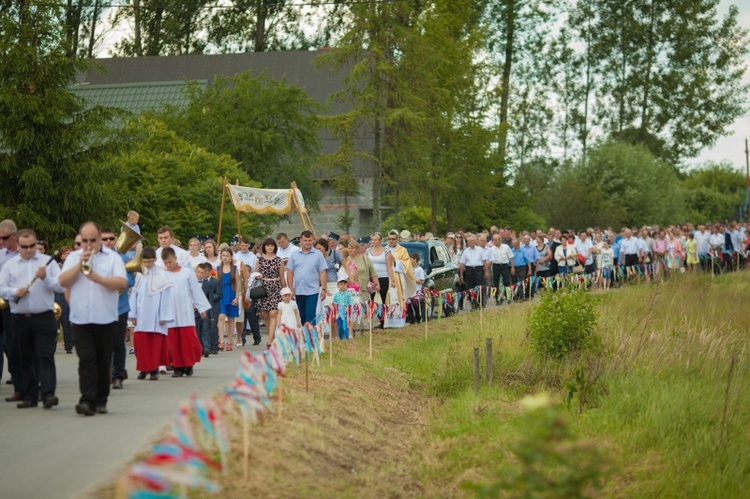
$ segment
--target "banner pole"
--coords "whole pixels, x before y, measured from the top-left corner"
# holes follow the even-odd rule
[[[223,182],[221,203],[219,219],[219,224],[217,234],[217,243],[220,244],[221,242],[221,236],[223,220],[226,193],[227,185],[227,181],[226,177],[223,177]]]
[[[239,239],[241,236],[241,219],[240,212],[241,211],[237,210],[237,226],[238,246],[239,244]],[[236,186],[238,187],[240,186],[239,181],[240,180],[236,179]]]

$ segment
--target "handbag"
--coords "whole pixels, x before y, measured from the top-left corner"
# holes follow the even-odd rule
[[[254,280],[252,285],[248,289],[246,295],[250,300],[258,300],[267,297],[267,293],[265,288],[262,284],[262,281],[258,280]]]

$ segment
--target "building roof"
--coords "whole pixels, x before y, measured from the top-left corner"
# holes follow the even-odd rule
[[[156,110],[167,105],[178,107],[182,107],[189,103],[185,93],[186,81],[172,81],[170,82],[97,84],[92,85],[88,84],[76,85],[70,88],[71,93],[83,98],[92,105],[100,105],[121,108],[137,114],[147,110]],[[205,88],[208,84],[207,80],[200,80],[196,83]]]

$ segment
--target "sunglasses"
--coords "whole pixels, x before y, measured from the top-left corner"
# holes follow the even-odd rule
[[[112,241],[116,240],[116,237],[101,237],[102,241]]]
[[[0,240],[4,241],[8,239],[14,235],[15,235],[15,232],[5,236],[0,236]]]
[[[37,243],[32,243],[34,244],[26,245],[19,244],[19,247],[23,249],[30,249],[35,248]]]
[[[97,242],[97,240],[96,238],[90,239],[86,239],[82,238],[82,243],[93,243]]]
[[[75,246],[78,247],[80,247],[82,243],[80,242],[75,242]]]

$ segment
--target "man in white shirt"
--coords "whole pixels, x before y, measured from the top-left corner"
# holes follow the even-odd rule
[[[575,248],[578,254],[585,257],[585,274],[591,274],[595,273],[596,269],[594,265],[594,253],[598,252],[589,236],[587,232],[582,231],[575,245]]]
[[[60,285],[70,289],[70,320],[77,354],[79,358],[79,382],[81,397],[75,409],[78,414],[88,416],[107,413],[107,403],[110,387],[109,381],[113,342],[119,315],[119,293],[127,288],[127,280],[124,262],[118,253],[103,246],[100,237],[100,229],[94,222],[85,222],[80,229],[82,246],[67,257],[59,279]]]
[[[721,265],[720,265],[724,247],[725,245],[725,237],[722,231],[720,233],[718,226],[715,225],[711,227],[711,232],[709,238],[709,242],[711,253],[711,263],[713,272],[719,274]]]
[[[261,341],[260,329],[254,301],[251,300],[248,308],[241,312],[236,321],[238,336],[241,334],[243,347],[245,345],[247,328],[245,323],[248,322],[254,340],[253,345],[258,346]],[[242,280],[243,284],[242,289],[246,290],[250,274],[254,271],[257,261],[256,255],[250,251],[250,241],[243,237],[239,238],[239,251],[234,254],[234,258],[235,262],[245,264],[242,268]]]
[[[709,240],[711,235],[706,230],[705,225],[699,225],[694,234],[694,238],[696,242],[696,249],[700,265],[703,270],[706,270],[710,264],[710,255],[711,249]]]
[[[629,272],[631,271],[633,267],[639,264],[642,260],[644,252],[641,245],[638,241],[638,239],[633,237],[632,229],[625,229],[623,238],[620,242],[620,261],[625,265]]]
[[[461,282],[466,284],[466,289],[470,290],[482,285],[484,280],[489,276],[488,272],[485,251],[476,244],[476,236],[470,234],[467,238],[468,247],[463,252],[459,260],[459,274]]]
[[[14,386],[14,392],[10,397],[6,397],[6,402],[19,402],[23,400],[23,384],[20,363],[16,346],[16,342],[13,340],[10,310],[7,308],[0,312],[2,319],[0,323],[0,377],[2,376],[3,360],[3,350],[8,359],[8,371]],[[2,244],[0,251],[0,268],[2,268],[6,262],[18,255],[17,228],[16,224],[9,218],[0,222],[0,244]]]
[[[37,236],[32,230],[22,229],[17,235],[20,254],[8,261],[0,271],[0,295],[10,303],[11,324],[20,362],[23,400],[17,404],[17,408],[29,408],[38,406],[39,388],[41,383],[43,407],[49,409],[58,404],[58,399],[55,395],[56,385],[56,373],[54,357],[57,340],[57,323],[53,311],[55,292],[64,292],[57,279],[60,273],[58,265],[46,266],[52,259],[48,256],[38,253],[36,248]],[[35,353],[39,363],[38,376],[34,365]]]
[[[291,243],[288,237],[285,233],[279,233],[276,237],[277,242],[278,246],[277,255],[280,258],[284,261],[288,260],[291,255],[296,252],[301,251],[300,248],[292,244]]]
[[[502,242],[501,234],[497,233],[493,235],[493,246],[490,248],[488,261],[492,267],[492,287],[499,288],[501,275],[503,286],[508,287],[511,285],[511,274],[514,273],[513,258],[513,253],[509,246]],[[500,299],[500,293],[497,294],[498,303]]]
[[[157,230],[157,238],[159,247],[156,251],[156,260],[155,265],[160,268],[164,269],[165,267],[162,256],[162,251],[164,248],[171,247],[175,252],[177,263],[180,267],[186,267],[192,269],[192,262],[189,251],[187,251],[174,245],[174,240],[173,233],[170,227],[165,225],[161,227]]]

